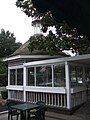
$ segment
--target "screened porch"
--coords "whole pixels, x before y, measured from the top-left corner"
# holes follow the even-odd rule
[[[7,85],[8,93],[8,99],[17,100],[28,102],[32,102],[43,101],[45,102],[47,106],[59,107],[63,108],[70,109],[83,103],[86,102],[87,98],[87,84],[90,83],[90,64],[88,59],[88,63],[86,62],[87,58],[85,58],[81,63],[81,55],[77,60],[77,57],[73,57],[72,59],[68,57],[66,60],[66,58],[62,58],[46,60],[23,63],[22,65],[17,65],[8,67],[8,87]]]

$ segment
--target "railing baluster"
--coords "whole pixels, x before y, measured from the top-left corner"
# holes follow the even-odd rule
[[[64,107],[66,107],[66,98],[64,94]]]
[[[37,102],[37,93],[35,93],[35,102]]]
[[[50,92],[49,94],[49,106],[50,104]]]
[[[56,94],[54,92],[54,106],[56,106]]]
[[[42,96],[42,92],[41,95],[41,101],[43,101]]]
[[[58,99],[57,97],[58,101],[58,106],[57,104],[58,108],[60,105],[59,98],[59,94],[57,95]]]
[[[61,103],[61,108],[63,105],[62,94],[60,95]]]
[[[53,93],[52,95],[52,107],[53,105]]]

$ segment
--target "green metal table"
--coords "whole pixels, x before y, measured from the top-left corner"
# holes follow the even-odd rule
[[[20,120],[21,119],[22,120],[28,120],[28,117],[30,110],[35,109],[40,107],[41,106],[34,103],[23,103],[25,104],[20,104],[12,106],[11,107],[15,109],[20,110],[21,114]]]

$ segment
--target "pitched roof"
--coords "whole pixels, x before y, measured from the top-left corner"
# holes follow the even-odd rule
[[[20,48],[19,48],[12,54],[9,56],[22,55],[49,55],[49,53],[45,51],[39,50],[35,50],[31,52],[30,53],[28,46],[29,48],[29,40],[22,45],[21,46]],[[60,51],[58,55],[63,57],[66,56],[71,56],[65,53]]]

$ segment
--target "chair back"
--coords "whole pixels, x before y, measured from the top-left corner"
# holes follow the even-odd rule
[[[16,103],[11,101],[6,103],[8,104],[7,105],[9,113],[12,114],[13,110],[15,111],[17,111],[12,108],[10,107],[16,105]]]
[[[36,104],[41,106],[45,106],[45,102],[41,101],[37,101]]]
[[[45,120],[45,113],[46,109],[44,105],[43,107],[40,107],[36,112],[36,120]]]

